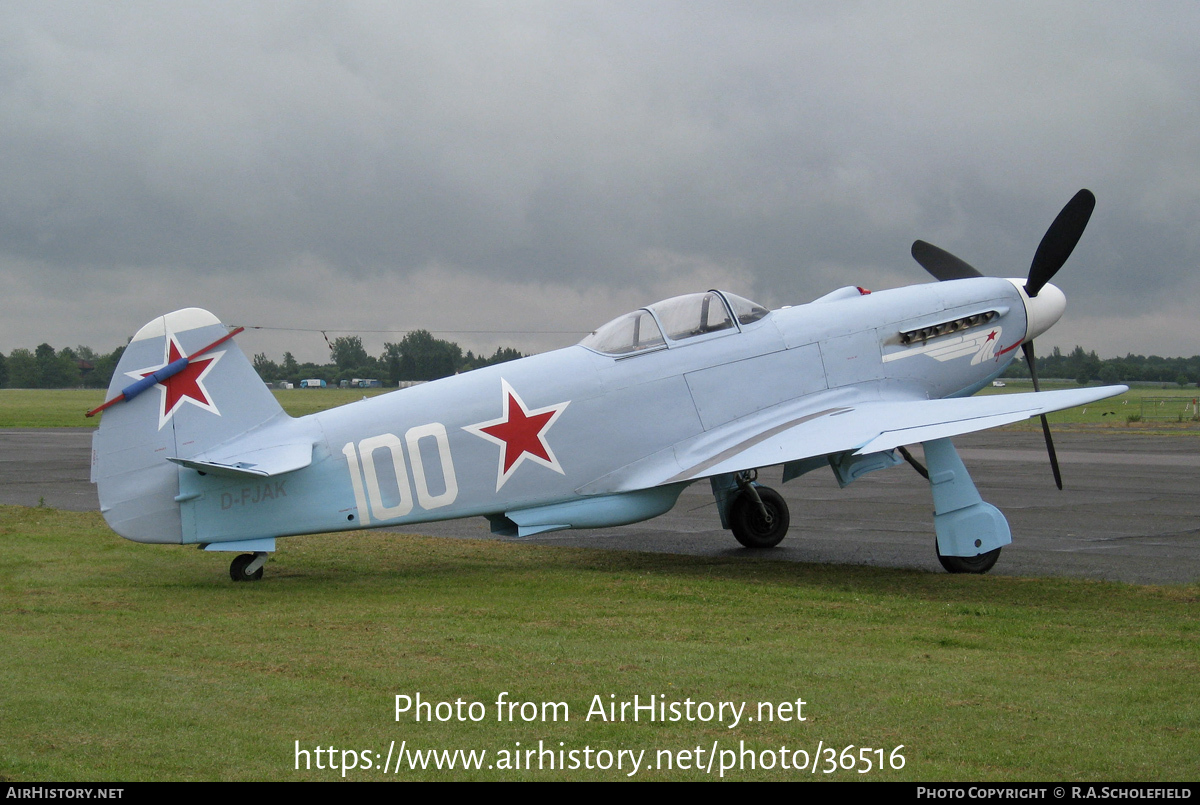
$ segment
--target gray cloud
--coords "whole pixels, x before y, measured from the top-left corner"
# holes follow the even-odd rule
[[[1097,192],[1097,214],[1060,282],[1071,301],[1066,320],[1043,339],[1072,338],[1104,352],[1200,352],[1186,334],[1200,246],[1200,120],[1196,6],[1182,3],[1142,7],[1099,3],[1015,4],[565,3],[5,4],[0,10],[0,280],[9,308],[0,327],[0,351],[35,344],[117,344],[152,314],[202,303],[230,322],[280,324],[304,320],[335,328],[445,327],[443,321],[493,321],[495,329],[545,329],[548,322],[596,323],[688,281],[738,282],[733,290],[779,304],[804,301],[845,283],[888,287],[927,279],[907,254],[912,239],[925,237],[992,274],[1023,275],[1044,229],[1079,186]],[[575,339],[522,336],[481,338],[476,348],[519,342],[542,349]],[[508,318],[494,310],[497,296],[507,299]]]

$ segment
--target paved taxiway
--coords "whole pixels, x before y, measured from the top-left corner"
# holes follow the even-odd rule
[[[1061,492],[1054,488],[1040,432],[989,431],[954,439],[984,499],[998,506],[1008,516],[1015,543],[1005,548],[993,573],[1024,576],[1072,576],[1148,584],[1200,582],[1200,437],[1161,437],[1130,433],[1059,433],[1055,437],[1067,489]],[[784,494],[791,510],[791,531],[781,546],[757,554],[785,560],[941,570],[933,551],[932,505],[927,482],[905,465],[868,475],[842,491],[829,471],[815,471],[786,485],[778,484],[778,470],[764,474],[762,480]],[[0,430],[0,503],[49,506],[80,511],[98,508],[95,489],[87,482],[91,431],[84,429]],[[558,532],[527,540],[541,544],[723,556],[747,554],[719,524],[707,482],[688,487],[672,512],[655,520],[615,529]],[[486,520],[475,518],[396,530],[452,537],[489,537]]]

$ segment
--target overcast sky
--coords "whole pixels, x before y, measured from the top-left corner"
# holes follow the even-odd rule
[[[1076,252],[1055,281],[1069,298],[1064,320],[1038,341],[1040,353],[1081,344],[1105,357],[1128,353],[1200,354],[1196,320],[1200,255],[1200,3],[928,3],[670,2],[88,3],[7,1],[0,10],[0,352],[39,344],[115,348],[153,316],[188,305],[208,308],[229,324],[356,331],[375,354],[409,328],[429,328],[478,351],[508,344],[527,351],[564,346],[615,315],[677,293],[719,286],[772,306],[803,303],[844,284],[885,289],[930,280],[908,254],[914,238],[930,240],[994,276],[1024,276],[1040,238],[1063,204],[1082,186],[1096,192],[1097,209]],[[317,332],[258,331],[239,337],[244,350],[323,361],[329,356]]]

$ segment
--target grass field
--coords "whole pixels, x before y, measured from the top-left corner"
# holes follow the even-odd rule
[[[1164,388],[1139,386],[1120,396],[1091,405],[1050,414],[1049,419],[1057,428],[1077,426],[1127,429],[1160,433],[1180,432],[1200,434],[1200,421],[1193,420],[1187,405],[1200,396],[1200,390],[1193,387],[1183,389],[1173,384]],[[103,403],[103,392],[90,390],[0,390],[0,428],[29,427],[94,427],[99,420],[85,418],[83,413]],[[273,392],[286,411],[293,416],[301,416],[387,392],[380,389],[294,389]],[[1130,421],[1133,415],[1142,416],[1142,399],[1153,397],[1177,401],[1166,406],[1167,418]],[[1030,381],[1009,380],[1003,389],[988,387],[981,394],[1032,392]],[[1043,390],[1080,387],[1075,382],[1043,382]],[[1011,426],[1017,428],[1041,428],[1036,420]]]
[[[0,780],[340,780],[338,770],[295,770],[296,748],[349,750],[386,756],[392,741],[408,749],[486,749],[484,769],[388,773],[388,779],[625,779],[630,770],[487,770],[506,751],[544,746],[556,750],[646,750],[636,779],[713,779],[730,752],[788,749],[789,765],[822,748],[819,772],[759,768],[727,771],[725,779],[1050,780],[1194,780],[1200,747],[1198,587],[1150,588],[1072,580],[961,576],[866,568],[609,552],[374,533],[293,538],[282,543],[262,584],[232,585],[225,576],[228,557],[183,548],[128,544],[107,530],[98,515],[0,506],[0,641]],[[697,702],[778,703],[802,699],[805,721],[743,722],[732,730],[716,722],[612,723],[584,718],[595,695],[603,702],[631,700],[634,695]],[[395,695],[419,693],[427,701],[482,702],[483,722],[395,720]],[[567,702],[570,720],[498,722],[494,702],[502,691],[514,702]],[[892,763],[896,746],[904,767],[860,774],[863,746]],[[659,768],[667,758],[703,766],[715,744],[719,759],[710,771]],[[830,746],[840,758],[857,768],[826,773]],[[385,779],[375,768],[348,772],[347,779]]]
[[[1122,428],[1139,431],[1200,433],[1200,420],[1196,419],[1195,401],[1200,400],[1200,390],[1194,386],[1183,388],[1174,383],[1164,386],[1135,386],[1124,394],[1084,406],[1048,414],[1048,419],[1056,429],[1081,426],[1090,430],[1096,428]],[[1033,392],[1032,381],[1006,380],[1004,388],[987,388],[980,394]],[[1041,383],[1042,391],[1080,387],[1077,383],[1070,381],[1046,381]],[[1034,419],[1009,427],[1020,428],[1040,428],[1039,420]],[[1143,406],[1143,401],[1154,400],[1154,404]]]
[[[50,390],[0,389],[0,428],[55,427],[95,427],[101,418],[85,418],[86,412],[102,404],[105,393],[100,390]],[[272,391],[286,411],[293,416],[301,416],[385,393],[384,389],[319,389],[309,390],[294,389]]]

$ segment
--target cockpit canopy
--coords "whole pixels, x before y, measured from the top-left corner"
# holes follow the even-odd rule
[[[660,348],[705,334],[728,330],[757,321],[770,313],[766,308],[734,294],[711,290],[706,292],[674,297],[619,317],[602,326],[581,341],[580,345],[608,355],[625,355]]]

